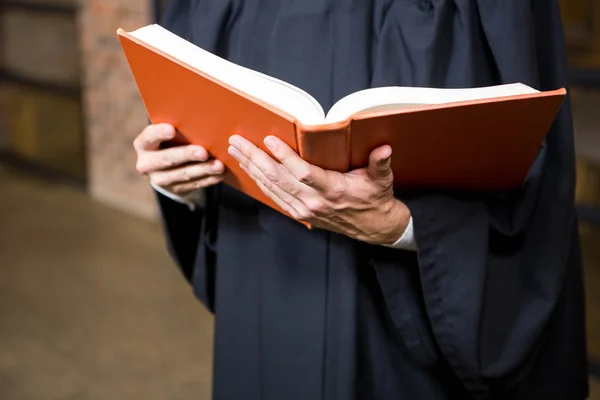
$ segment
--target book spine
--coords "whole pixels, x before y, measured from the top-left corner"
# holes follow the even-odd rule
[[[296,137],[298,152],[301,157],[308,162],[324,169],[342,172],[348,172],[350,167],[350,152],[351,148],[350,135],[350,126],[349,122],[317,126],[306,126],[296,123]]]

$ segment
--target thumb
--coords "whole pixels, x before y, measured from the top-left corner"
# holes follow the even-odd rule
[[[388,178],[392,175],[391,165],[391,161],[392,149],[388,144],[384,146],[380,147],[371,152],[369,159],[368,172],[371,177],[375,180],[380,180]]]

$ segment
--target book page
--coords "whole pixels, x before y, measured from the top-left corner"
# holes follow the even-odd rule
[[[538,91],[520,83],[487,87],[458,89],[447,89],[412,87],[383,87],[367,89],[353,93],[341,99],[331,108],[326,117],[326,122],[331,123],[342,121],[357,113],[367,111],[377,111],[433,104],[441,104],[454,102],[467,101],[517,95],[538,93]]]
[[[218,80],[243,92],[250,96],[269,104],[291,115],[303,123],[309,125],[324,123],[325,115],[323,108],[314,98],[304,91],[288,83],[231,62],[215,55],[172,33],[159,25],[153,24],[129,33],[134,37],[198,70],[210,75]]]

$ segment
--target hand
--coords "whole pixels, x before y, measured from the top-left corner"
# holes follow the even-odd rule
[[[209,160],[209,154],[206,149],[199,146],[190,145],[161,149],[160,144],[175,137],[175,128],[167,123],[147,126],[134,142],[134,147],[137,154],[137,171],[141,174],[148,175],[152,183],[161,187],[170,192],[180,196],[184,196],[198,190],[218,183],[223,180],[225,169],[224,165],[218,160]]]
[[[270,136],[265,139],[265,144],[280,163],[256,146],[238,135],[230,137],[229,153],[239,162],[242,169],[255,181],[262,191],[280,207],[298,220],[308,222],[314,227],[333,231],[367,243],[382,245],[392,244],[402,236],[410,219],[410,213],[407,207],[393,196],[393,175],[390,164],[391,160],[391,148],[387,146],[380,147],[371,153],[368,167],[345,173],[325,170],[310,164],[298,156],[287,144],[275,137]]]

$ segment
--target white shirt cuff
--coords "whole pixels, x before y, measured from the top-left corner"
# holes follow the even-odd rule
[[[203,207],[205,203],[204,192],[203,190],[198,190],[185,196],[179,196],[173,193],[168,191],[152,182],[150,183],[154,190],[168,198],[182,204],[185,204],[191,211],[195,211],[199,207]]]
[[[417,249],[416,243],[414,238],[413,221],[412,217],[411,217],[403,235],[393,244],[384,246],[387,247],[398,249],[416,251]]]

